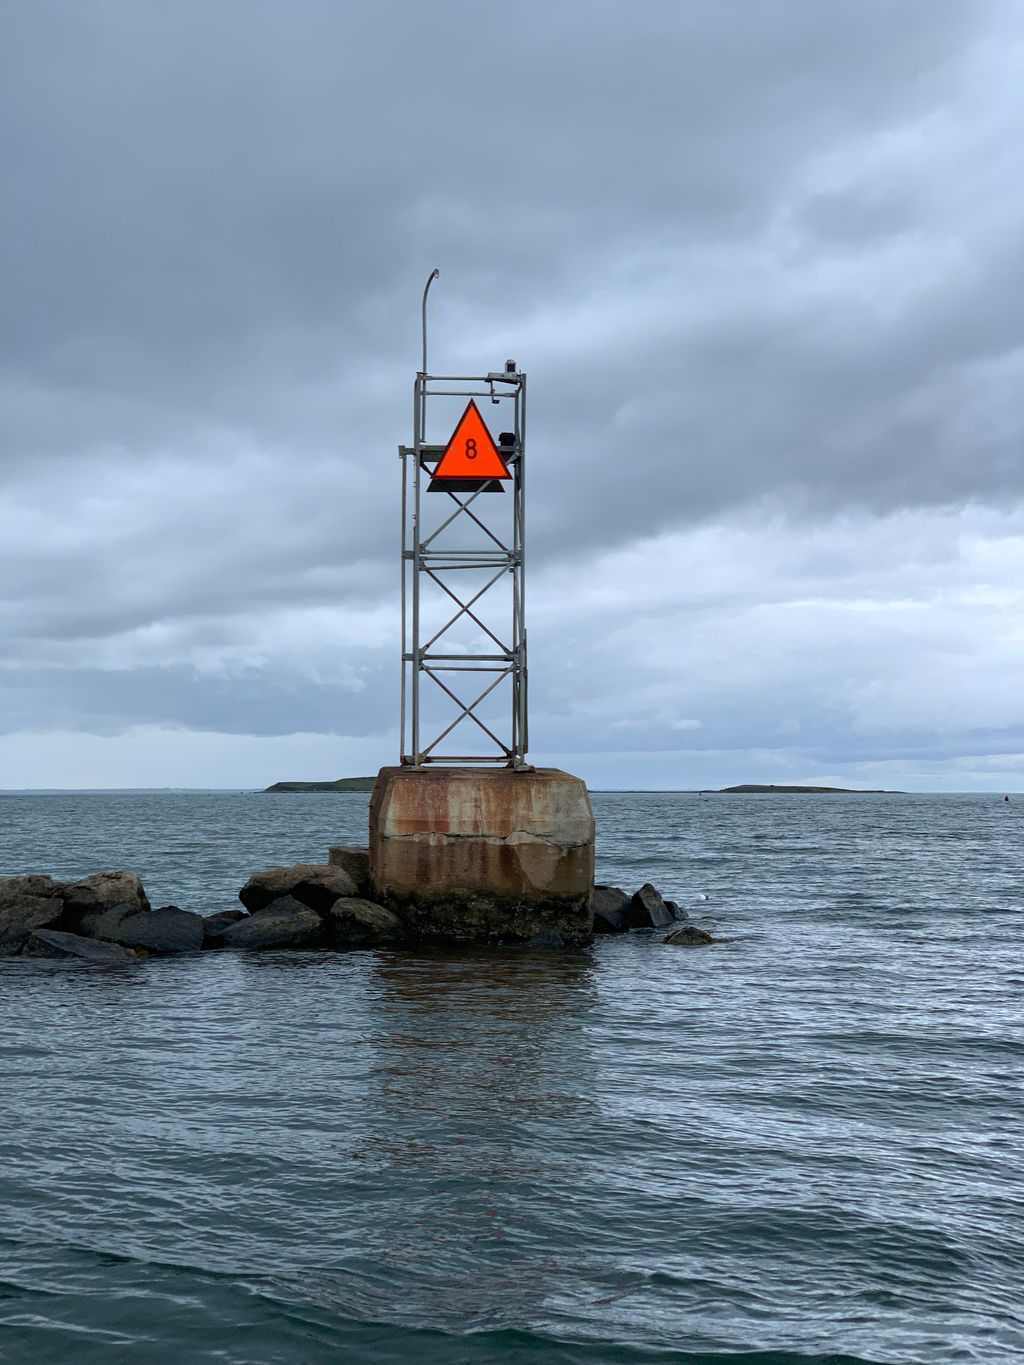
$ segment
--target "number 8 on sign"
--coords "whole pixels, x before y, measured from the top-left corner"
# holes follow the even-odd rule
[[[439,462],[433,472],[433,478],[511,479],[511,474],[474,401],[470,400],[451,437]]]

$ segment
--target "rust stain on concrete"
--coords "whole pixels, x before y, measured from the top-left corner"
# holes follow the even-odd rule
[[[378,892],[442,899],[459,892],[487,894],[502,899],[589,901],[594,873],[594,819],[587,789],[581,779],[556,769],[482,771],[462,768],[411,769],[385,768],[380,772],[370,805],[370,872]]]

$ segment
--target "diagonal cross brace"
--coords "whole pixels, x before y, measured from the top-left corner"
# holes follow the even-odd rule
[[[489,737],[506,756],[510,756],[510,750],[474,713],[474,708],[487,697],[512,670],[510,667],[503,669],[481,694],[467,706],[461,700],[430,668],[424,666],[423,671],[427,673],[438,686],[461,708],[461,712],[421,753],[420,757],[425,757],[467,717],[474,721]]]
[[[463,603],[451,589],[440,579],[435,571],[424,565],[423,570],[461,609],[422,647],[421,653],[426,653],[436,641],[450,629],[464,614],[470,617],[485,634],[489,636],[504,654],[512,653],[495,634],[479,618],[470,608],[509,570],[503,565],[499,570],[467,603]]]
[[[456,494],[450,490],[445,490],[447,494],[457,505],[457,509],[426,538],[420,544],[420,550],[425,549],[450,525],[456,520],[460,513],[465,513],[504,553],[511,553],[510,547],[506,546],[480,519],[470,508],[470,504],[482,495],[480,489],[469,496],[466,502],[462,502]]]

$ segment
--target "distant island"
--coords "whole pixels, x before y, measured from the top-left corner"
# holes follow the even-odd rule
[[[281,781],[266,788],[262,794],[273,794],[284,793],[293,794],[316,793],[357,792],[372,793],[376,781],[376,776],[362,776],[317,782]]]
[[[850,789],[838,787],[814,786],[793,786],[769,784],[741,784],[720,789],[720,793],[743,794],[858,794],[906,794],[902,792],[879,789]]]
[[[349,792],[372,793],[376,782],[376,776],[361,776],[319,782],[283,781],[275,783],[264,790],[261,794],[296,794]],[[703,794],[906,794],[902,792],[877,789],[850,789],[838,787],[814,786],[792,786],[769,784],[742,784],[719,789],[701,789]]]

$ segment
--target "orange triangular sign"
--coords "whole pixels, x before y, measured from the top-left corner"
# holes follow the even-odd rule
[[[439,462],[433,471],[433,478],[510,479],[511,475],[473,399],[471,399],[453,433]]]

